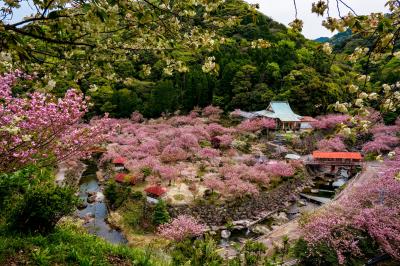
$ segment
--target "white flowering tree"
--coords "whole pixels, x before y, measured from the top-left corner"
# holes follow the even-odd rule
[[[136,61],[142,65],[141,70],[144,77],[152,73],[152,64],[145,62],[144,58],[157,58],[153,63],[161,60],[164,74],[169,77],[176,71],[181,73],[189,71],[187,63],[178,55],[189,52],[191,57],[203,51],[213,51],[220,43],[226,41],[218,37],[218,30],[223,27],[230,27],[239,22],[239,18],[233,16],[215,15],[223,4],[223,0],[204,1],[200,0],[157,1],[141,0],[105,1],[82,1],[68,0],[64,1],[40,0],[33,2],[33,14],[29,14],[20,21],[10,23],[11,19],[25,1],[15,0],[8,0],[0,8],[0,51],[2,49],[0,70],[29,62],[29,66],[24,66],[31,71],[46,72],[45,80],[51,85],[51,77],[55,67],[59,76],[69,76],[68,70],[73,67],[77,79],[84,77],[86,73],[96,71],[100,75],[112,80],[117,78],[113,72],[110,62]],[[214,57],[200,57],[203,71],[207,73],[214,73],[219,70]]]

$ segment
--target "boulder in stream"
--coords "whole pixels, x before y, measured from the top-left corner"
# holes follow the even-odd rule
[[[94,203],[96,200],[96,195],[94,195],[89,197],[88,196],[87,201],[89,203]]]
[[[289,220],[286,213],[282,212],[281,212],[277,214],[274,214],[272,217],[277,224],[282,224],[288,222]]]
[[[91,222],[94,218],[94,214],[90,212],[88,212],[88,214],[87,212],[83,218],[85,223],[87,223]]]
[[[95,200],[96,202],[100,202],[104,200],[105,198],[104,194],[101,192],[97,192],[95,196]]]
[[[252,228],[252,232],[257,233],[255,234],[265,235],[270,233],[271,231],[267,226],[263,225],[256,225]]]
[[[221,238],[226,239],[228,239],[230,237],[231,233],[229,230],[222,230],[221,233]]]
[[[77,207],[78,210],[82,210],[86,208],[88,204],[85,202],[83,201],[79,203]]]

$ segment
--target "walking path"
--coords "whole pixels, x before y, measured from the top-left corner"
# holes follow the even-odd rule
[[[268,234],[262,236],[255,240],[265,244],[269,252],[272,252],[275,246],[281,245],[283,237],[286,236],[292,241],[298,239],[301,235],[301,231],[299,227],[299,218],[297,218],[279,227]],[[379,169],[382,164],[378,162],[366,162],[363,169],[361,173],[357,174],[354,178],[352,178],[343,190],[330,202],[320,207],[321,208],[329,208],[333,204],[339,199],[345,195],[355,187],[357,187],[369,180],[377,177]]]

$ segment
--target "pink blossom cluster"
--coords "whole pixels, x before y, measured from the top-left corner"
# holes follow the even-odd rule
[[[241,112],[243,112],[239,109],[236,109],[230,113],[230,116],[234,118],[238,118],[241,117]]]
[[[329,210],[318,213],[312,216],[308,223],[304,226],[304,235],[312,251],[320,242],[326,244],[336,251],[340,264],[346,263],[346,254],[353,253],[353,255],[362,255],[358,244],[362,233],[369,235],[387,253],[397,260],[400,259],[400,181],[397,179],[400,173],[400,149],[395,149],[396,154],[394,158],[386,160],[378,177],[366,181],[359,186],[353,187],[351,191],[337,201],[334,206],[329,206]]]
[[[317,146],[318,150],[322,151],[331,152],[335,152],[346,151],[346,146],[343,141],[341,137],[336,136],[336,137],[328,139],[323,139],[319,141],[318,140]]]
[[[171,144],[167,146],[166,146],[163,150],[160,157],[163,162],[173,162],[185,160],[187,159],[189,155],[188,154],[185,150],[178,146]]]
[[[200,236],[205,232],[206,226],[198,222],[194,217],[186,215],[180,215],[174,219],[169,223],[158,226],[158,234],[163,237],[172,240],[177,241],[181,241],[187,238],[190,238]]]
[[[134,122],[138,123],[143,122],[144,118],[142,114],[140,112],[136,111],[132,113],[131,116],[131,120]]]
[[[273,166],[258,164],[253,155],[244,155],[230,145],[234,139],[240,137],[241,132],[235,127],[225,127],[218,123],[209,121],[193,115],[164,118],[138,123],[128,119],[109,119],[109,129],[115,128],[108,136],[109,145],[101,160],[103,162],[110,162],[115,158],[122,157],[126,158],[125,166],[135,177],[145,178],[144,173],[146,173],[146,179],[153,182],[164,181],[169,182],[181,177],[190,163],[197,161],[219,176],[215,178],[205,178],[204,185],[221,193],[228,196],[239,197],[249,194],[258,194],[258,186],[268,186],[271,176],[290,176],[294,174],[294,170],[291,165],[281,162]],[[255,119],[258,128],[275,127],[275,121],[267,119]],[[212,111],[208,110],[207,115],[220,112]],[[198,114],[198,110],[193,113]]]
[[[0,76],[0,155],[1,159],[0,166],[0,171],[12,171],[31,163],[38,163],[51,160],[63,161],[75,157],[80,157],[88,155],[95,144],[97,144],[104,136],[104,121],[100,120],[93,121],[91,124],[84,124],[80,123],[81,119],[87,110],[86,99],[78,91],[71,89],[67,91],[64,97],[58,99],[48,94],[36,92],[27,94],[26,97],[21,97],[13,96],[11,90],[12,86],[18,81],[18,78],[28,78],[19,71]]]
[[[276,127],[276,123],[275,120],[267,118],[255,118],[253,119],[249,119],[245,120],[239,124],[238,128],[240,131],[247,132],[256,132],[260,130],[267,129],[273,129]]]
[[[395,125],[388,126],[383,124],[377,124],[370,130],[373,135],[373,140],[368,142],[364,144],[362,148],[363,152],[368,153],[380,153],[390,151],[396,147],[400,144],[400,140],[398,136],[395,135],[400,131],[400,124],[396,121]]]
[[[210,105],[210,106],[205,107],[202,111],[202,115],[205,117],[207,117],[212,120],[216,121],[220,119],[220,117],[223,112],[223,110],[222,110],[218,107]]]
[[[269,182],[272,176],[293,176],[295,172],[293,167],[289,164],[278,162],[273,164],[259,164],[249,165],[238,163],[234,165],[226,165],[220,168],[219,169],[219,177],[212,177],[204,180],[204,185],[209,188],[220,192],[225,195],[230,195],[234,197],[241,197],[245,195],[253,195],[259,193],[257,184],[268,185]]]
[[[316,118],[318,120],[315,122],[313,122],[313,127],[317,129],[332,129],[342,123],[346,123],[349,121],[350,117],[349,115],[337,114],[328,114],[330,115],[320,116]]]
[[[261,164],[259,167],[259,169],[264,171],[270,175],[271,176],[276,176],[289,177],[294,175],[296,173],[295,172],[294,168],[290,164],[283,162],[278,161],[278,162],[266,164]]]
[[[203,148],[199,149],[198,154],[199,157],[200,155],[200,158],[207,159],[212,159],[216,158],[220,156],[220,151],[216,149],[205,147],[207,148]]]
[[[217,136],[214,138],[218,139],[220,147],[225,148],[231,147],[230,146],[234,139],[232,136],[233,135],[228,134],[224,134],[224,135]]]

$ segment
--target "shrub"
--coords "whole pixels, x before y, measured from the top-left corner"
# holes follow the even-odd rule
[[[153,224],[157,226],[158,225],[164,224],[168,222],[170,220],[170,216],[168,212],[167,207],[164,201],[160,200],[159,200],[155,207],[153,217]]]
[[[302,262],[306,265],[325,265],[330,266],[339,265],[339,264],[335,250],[331,248],[326,244],[322,243],[314,247],[316,252],[311,252],[308,248],[308,243],[303,239],[299,239],[295,244],[293,251],[294,255]]]
[[[129,197],[132,193],[132,191],[131,187],[117,184],[113,179],[106,184],[104,191],[104,194],[107,199],[109,204],[112,209],[116,209],[120,207]],[[140,195],[136,194],[137,198],[138,197]]]
[[[143,199],[143,193],[139,191],[134,191],[130,196],[131,198],[135,200],[139,200]]]
[[[197,240],[193,242],[189,240],[182,241],[176,244],[172,252],[172,257],[173,265],[190,265],[194,266],[213,265],[222,265],[223,261],[222,257],[218,254],[217,249],[216,242],[212,239],[207,239],[205,240]]]
[[[43,181],[47,181],[51,175],[47,169],[41,169],[39,172],[36,167],[32,166],[22,169],[11,174],[0,174],[0,214],[9,212],[9,208],[13,206],[18,197],[26,191],[29,187],[34,186],[38,184]]]
[[[46,234],[52,231],[57,223],[63,216],[71,214],[75,209],[79,201],[79,200],[74,194],[74,189],[67,187],[59,187],[55,185],[43,185],[33,187],[27,190],[24,194],[15,204],[7,218],[7,224],[9,225],[10,229],[25,233],[35,233]]]
[[[176,201],[183,201],[185,198],[186,197],[182,194],[176,194],[173,196]]]
[[[266,250],[266,246],[262,243],[250,240],[245,243],[244,250],[244,254],[246,265],[257,265],[257,262],[261,261],[262,257]]]

